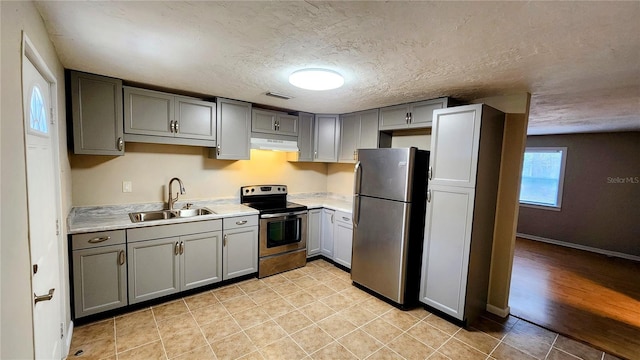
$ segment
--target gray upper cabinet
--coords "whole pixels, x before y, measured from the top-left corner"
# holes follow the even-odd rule
[[[71,239],[73,278],[73,286],[75,318],[78,318],[122,307],[127,305],[127,278],[125,232],[124,230],[96,233],[91,233],[72,235]]]
[[[73,127],[74,153],[79,154],[102,155],[124,155],[122,95],[122,80],[79,72],[70,71],[70,84]]]
[[[217,134],[218,144],[216,149],[210,151],[210,157],[219,159],[230,160],[248,160],[250,157],[250,139],[252,107],[250,103],[221,98],[217,98],[217,117],[218,121],[217,130]]]
[[[321,162],[336,162],[338,158],[338,150],[340,138],[339,115],[315,115],[314,148],[314,161]]]
[[[207,146],[215,146],[216,134],[216,103],[156,91],[124,86],[124,125],[125,139],[129,141],[186,145]]]
[[[379,131],[432,127],[432,123],[434,110],[448,107],[449,99],[445,97],[436,99],[412,103],[381,108],[379,116]]]
[[[252,120],[251,131],[261,133],[274,134],[288,136],[298,136],[298,117],[295,116],[273,111],[258,109],[253,109],[252,114]]]
[[[315,120],[313,114],[305,113],[300,113],[298,117],[299,131],[297,145],[298,144],[299,151],[297,161],[314,161],[314,149],[315,151],[314,142]]]
[[[338,160],[340,162],[355,163],[357,160],[357,149],[368,148],[378,148],[378,109],[366,111],[342,115],[340,123],[340,148]]]

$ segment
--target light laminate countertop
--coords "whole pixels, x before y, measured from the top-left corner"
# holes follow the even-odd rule
[[[185,218],[176,218],[135,223],[130,220],[129,213],[133,212],[163,210],[164,203],[133,204],[100,206],[74,207],[67,218],[68,234],[73,234],[134,228],[219,219],[239,216],[258,215],[259,211],[238,203],[239,199],[219,199],[213,200],[178,202],[174,208],[179,209],[187,202],[192,203],[194,208],[206,207],[214,212],[214,214]],[[351,201],[346,197],[323,193],[315,193],[313,194],[299,194],[289,195],[289,200],[306,206],[310,209],[317,208],[327,208],[351,213]]]

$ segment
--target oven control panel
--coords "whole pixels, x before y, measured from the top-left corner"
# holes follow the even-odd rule
[[[241,195],[244,197],[248,196],[265,195],[287,195],[287,185],[256,185],[254,186],[245,186],[241,187]]]

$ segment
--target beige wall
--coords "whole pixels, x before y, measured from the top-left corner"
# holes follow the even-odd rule
[[[45,30],[43,21],[31,2],[13,2],[1,1],[0,5],[1,9],[1,132],[1,171],[2,175],[1,190],[2,207],[1,216],[1,302],[1,340],[0,359],[25,359],[34,357],[31,304],[32,300],[27,215],[27,203],[21,86],[22,30],[27,34],[58,81],[58,110],[60,141],[61,186],[63,191],[62,198],[63,213],[68,213],[71,202],[70,193],[66,191],[70,188],[69,166],[66,153],[64,79],[63,69]],[[67,257],[62,255],[63,272],[60,276],[63,285],[60,294],[68,295],[68,275]],[[66,254],[66,241],[62,241],[60,254]],[[69,309],[68,296],[63,307]],[[69,315],[67,310],[65,316],[69,322]],[[61,237],[66,240],[66,233]]]
[[[313,192],[327,192],[327,165],[322,163],[302,163],[288,162],[286,152],[251,150],[251,160],[235,161],[216,160],[207,158],[207,149],[199,147],[163,145],[136,143],[127,143],[124,156],[114,157],[79,155],[72,155],[71,160],[73,187],[73,206],[82,206],[154,202],[166,201],[168,192],[166,188],[171,177],[179,177],[183,182],[187,193],[180,198],[184,200],[200,200],[205,199],[239,197],[239,186],[271,183],[288,185],[290,193]],[[122,193],[122,184],[124,180],[132,182],[133,191],[129,193]]]

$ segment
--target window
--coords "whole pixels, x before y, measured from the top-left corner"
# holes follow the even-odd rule
[[[567,149],[566,147],[533,147],[525,149],[520,194],[520,203],[529,206],[560,209],[561,205],[565,164]]]
[[[46,111],[44,102],[43,97],[38,87],[39,86],[33,86],[30,102],[30,129],[43,134],[48,134]]]

